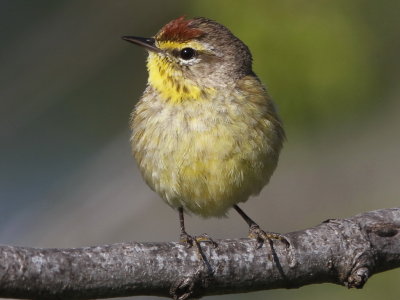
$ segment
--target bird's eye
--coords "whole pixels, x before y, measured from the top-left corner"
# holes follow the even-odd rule
[[[192,48],[183,48],[180,52],[180,57],[185,60],[189,60],[193,58],[196,54],[196,51]]]

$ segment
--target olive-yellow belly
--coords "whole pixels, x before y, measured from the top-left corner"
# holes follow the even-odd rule
[[[216,101],[195,101],[188,103],[183,102],[178,105],[162,101],[154,101],[149,94],[144,96],[138,104],[132,116],[132,144],[133,152],[143,176],[150,187],[155,191],[173,208],[182,207],[187,211],[206,217],[222,216],[236,203],[246,201],[250,195],[257,194],[268,181],[276,166],[281,145],[281,141],[276,133],[275,123],[268,119],[264,106],[242,101],[233,101],[228,97],[222,97]]]

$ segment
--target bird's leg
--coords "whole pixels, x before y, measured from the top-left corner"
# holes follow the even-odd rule
[[[182,243],[185,243],[188,248],[192,247],[194,243],[195,239],[195,238],[188,234],[185,229],[184,220],[184,215],[183,208],[181,207],[178,208],[179,213],[180,227],[180,239]]]
[[[276,239],[274,240],[279,240],[286,244],[287,247],[291,246],[286,237],[278,233],[268,232],[263,231],[256,222],[251,219],[250,217],[245,214],[243,210],[236,205],[232,206],[246,222],[249,226],[249,237],[254,238],[257,240],[258,244],[257,248],[260,248],[265,241]]]
[[[189,235],[186,231],[185,229],[184,222],[184,216],[183,209],[181,206],[178,210],[179,212],[180,226],[181,232],[180,236],[181,242],[185,243],[188,249],[194,245],[196,246],[197,254],[202,261],[203,262],[203,266],[202,268],[206,267],[207,269],[207,276],[211,276],[213,274],[213,270],[204,253],[200,245],[200,242],[210,242],[214,247],[214,248],[218,245],[210,238],[209,238],[207,234],[204,234],[198,237]]]
[[[183,208],[181,207],[177,210],[179,211],[180,229],[181,230],[180,237],[181,242],[185,244],[188,249],[195,245],[197,250],[196,252],[202,262],[203,263],[193,270],[193,272],[183,278],[178,279],[170,288],[170,293],[174,300],[175,299],[182,300],[187,299],[192,296],[196,289],[197,285],[201,284],[207,281],[211,278],[213,274],[213,270],[204,253],[200,245],[200,242],[211,242],[214,246],[216,243],[205,234],[198,237],[189,235],[185,229]]]
[[[181,230],[180,237],[181,242],[185,243],[189,249],[191,247],[195,244],[198,249],[200,249],[199,251],[201,252],[199,242],[207,242],[211,243],[214,247],[217,247],[217,243],[213,240],[205,233],[199,236],[192,236],[187,233],[185,229],[183,208],[179,206],[178,211],[179,211],[180,229]]]

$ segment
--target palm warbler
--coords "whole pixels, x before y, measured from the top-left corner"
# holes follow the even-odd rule
[[[168,23],[152,38],[124,36],[123,39],[145,48],[149,53],[147,64],[149,75],[147,88],[131,114],[131,142],[134,156],[145,180],[150,187],[159,194],[166,203],[179,211],[182,239],[191,244],[195,239],[186,233],[184,225],[183,212],[189,212],[205,217],[224,216],[232,206],[243,217],[250,227],[250,236],[255,237],[260,242],[269,238],[276,238],[286,241],[281,235],[265,232],[236,205],[240,202],[244,202],[252,195],[257,195],[268,182],[277,164],[285,134],[273,104],[265,88],[252,70],[252,57],[248,47],[225,27],[217,22],[201,17],[190,19],[181,17]]]

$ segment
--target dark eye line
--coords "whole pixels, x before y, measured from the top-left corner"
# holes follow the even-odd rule
[[[180,50],[178,49],[173,49],[171,52],[172,55],[176,57],[179,57],[180,55]]]

